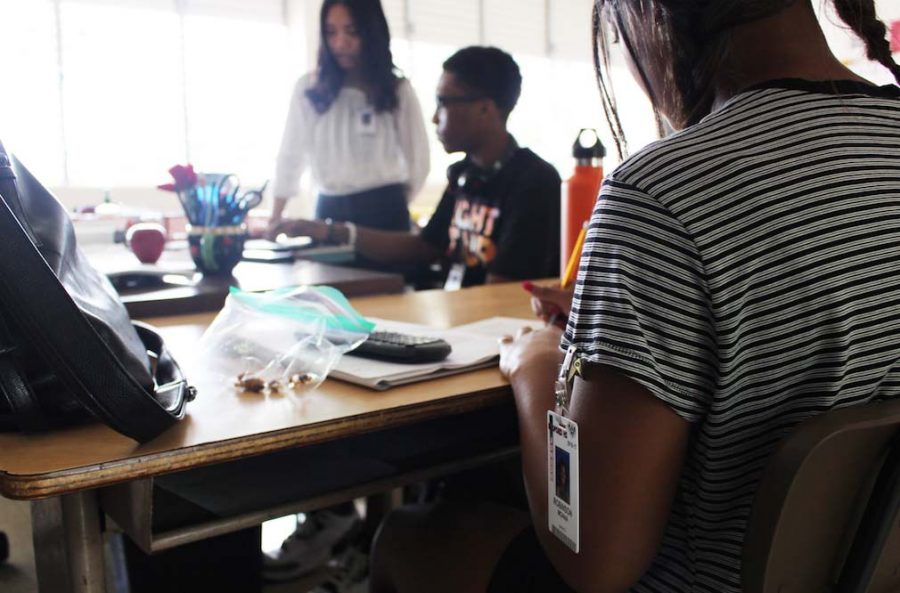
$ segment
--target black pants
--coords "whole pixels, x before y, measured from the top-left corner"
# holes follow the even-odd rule
[[[406,197],[405,185],[395,184],[351,194],[339,195],[320,194],[316,206],[316,219],[330,218],[335,221],[350,222],[358,225],[382,230],[399,231],[410,231],[410,217]]]
[[[406,199],[406,187],[400,183],[352,194],[340,195],[328,195],[320,194],[316,208],[316,219],[330,218],[335,221],[352,222],[359,226],[388,231],[410,232],[411,222]],[[403,275],[406,283],[419,286],[419,277],[427,277],[426,267],[420,264],[389,263],[374,261],[358,254],[352,265],[355,267]]]

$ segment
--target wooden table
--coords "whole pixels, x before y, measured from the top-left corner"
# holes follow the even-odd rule
[[[404,278],[399,274],[334,265],[303,259],[286,263],[266,263],[243,261],[236,266],[231,277],[204,276],[196,273],[186,249],[167,249],[156,265],[141,264],[124,245],[86,246],[85,251],[93,264],[105,274],[118,274],[126,271],[150,274],[169,280],[173,283],[163,287],[120,290],[122,300],[132,318],[142,318],[219,311],[232,285],[248,291],[263,291],[297,285],[327,285],[335,287],[349,297],[401,293],[404,289]]]
[[[42,591],[62,591],[58,576],[61,559],[67,557],[73,586],[64,588],[73,591],[102,591],[103,579],[97,499],[98,489],[169,473],[348,438],[376,430],[393,429],[440,418],[455,418],[462,414],[512,403],[508,384],[495,367],[378,392],[332,380],[304,395],[299,406],[291,398],[236,394],[232,386],[194,366],[190,352],[212,314],[148,320],[158,325],[200,394],[189,406],[186,419],[150,443],[140,445],[102,425],[88,425],[41,435],[0,434],[0,494],[11,498],[34,500],[35,544]],[[497,315],[530,317],[527,297],[517,283],[474,288],[453,292],[433,291],[356,299],[352,303],[365,315],[424,323],[437,327],[449,327]],[[229,530],[227,526],[211,526],[206,536]],[[359,489],[357,495],[373,491]],[[379,484],[388,489],[394,484]]]

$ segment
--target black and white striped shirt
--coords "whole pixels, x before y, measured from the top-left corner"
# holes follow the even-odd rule
[[[826,410],[900,396],[900,89],[894,86],[874,87],[852,82],[817,83],[789,80],[771,82],[741,93],[696,126],[653,144],[626,161],[605,181],[588,232],[564,345],[574,342],[589,361],[611,365],[639,382],[695,427],[672,515],[657,559],[634,590],[640,592],[739,592],[743,535],[760,474],[775,446],[798,422]]]

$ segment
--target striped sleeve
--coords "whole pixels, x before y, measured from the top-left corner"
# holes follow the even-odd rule
[[[696,422],[704,417],[709,407],[716,375],[714,330],[702,262],[693,240],[682,224],[659,202],[632,185],[610,178],[605,181],[589,227],[581,261],[572,310],[562,345],[575,344],[586,361],[614,367],[646,388],[688,422]]]

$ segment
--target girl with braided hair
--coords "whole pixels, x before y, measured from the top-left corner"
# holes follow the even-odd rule
[[[574,293],[534,292],[569,315],[564,333],[552,325],[503,341],[500,366],[513,388],[519,419],[522,461],[530,514],[494,507],[449,508],[445,506],[400,510],[386,520],[374,554],[373,591],[566,591],[620,593],[740,593],[742,542],[762,471],[780,441],[804,420],[832,409],[900,397],[900,357],[895,336],[900,335],[900,87],[876,86],[849,70],[831,53],[809,0],[595,0],[595,61],[604,107],[621,153],[627,150],[607,72],[612,43],[619,42],[635,77],[674,133],[632,155],[604,180],[584,246]],[[548,459],[548,412],[556,409],[577,424],[579,460],[570,464],[571,495],[578,507],[577,553],[549,529],[563,507],[553,498]],[[900,78],[872,0],[832,0],[839,16],[864,41],[868,56]],[[571,383],[567,404],[558,408],[553,384],[565,350],[581,361],[581,372]]]
[[[626,0],[599,0],[594,4],[593,21],[594,63],[604,109],[621,157],[627,153],[624,135],[618,119],[614,97],[608,77],[610,43],[621,41],[626,50],[626,59],[641,54],[651,56],[654,51],[670,51],[670,57],[659,82],[672,96],[654,96],[665,90],[649,88],[647,67],[632,59],[636,77],[658,112],[665,107],[659,100],[672,100],[667,118],[673,128],[680,129],[698,122],[713,110],[717,93],[722,96],[723,87],[731,87],[730,94],[740,89],[742,70],[729,72],[730,53],[734,48],[733,28],[736,24],[764,20],[766,16],[797,4],[797,0],[665,0],[633,2]],[[863,41],[868,58],[884,66],[900,82],[900,66],[893,59],[885,25],[876,15],[874,0],[830,0],[841,19]],[[808,60],[819,60],[818,67],[842,78],[862,80],[840,64],[827,48],[824,36],[819,29],[815,40],[821,60],[810,51],[805,52]],[[764,53],[750,52],[745,57],[758,70],[769,68]],[[639,35],[629,35],[625,22],[634,24],[641,19],[649,19],[657,25],[643,30],[630,28]],[[771,56],[782,63],[781,67],[788,68],[791,55]],[[809,41],[797,35],[792,44],[798,46]],[[660,61],[652,60],[659,67]]]

